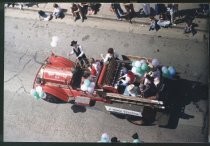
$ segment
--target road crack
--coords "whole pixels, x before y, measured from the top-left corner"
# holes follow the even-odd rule
[[[34,61],[34,62],[39,63],[37,64],[43,65],[44,63],[37,60],[37,51],[33,57]]]
[[[3,82],[6,83],[10,81],[16,77],[17,77],[19,73],[16,74],[12,76],[12,77],[5,81]]]
[[[19,58],[19,63],[21,61],[23,57],[27,54],[28,50],[28,48],[25,53]]]
[[[20,72],[20,74],[31,61],[31,59],[29,60],[24,64],[23,68]]]
[[[31,93],[27,91],[23,83],[23,81],[18,75],[17,78],[20,82],[21,83],[21,87],[18,88],[15,93],[19,93],[17,92],[21,89],[23,89],[23,90],[26,94],[30,94]]]

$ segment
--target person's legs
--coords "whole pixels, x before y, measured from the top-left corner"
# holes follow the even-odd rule
[[[120,15],[118,11],[118,8],[117,10],[115,6],[114,10],[114,14],[115,13],[118,19],[120,19]]]
[[[121,15],[124,15],[124,12],[121,7],[120,4],[116,4],[115,8],[116,8]]]

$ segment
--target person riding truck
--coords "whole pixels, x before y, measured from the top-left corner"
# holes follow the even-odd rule
[[[73,46],[72,51],[67,55],[69,56],[73,54],[76,54],[76,58],[80,61],[81,65],[81,66],[86,65],[90,64],[89,63],[87,58],[84,52],[83,51],[82,47],[80,47],[82,46],[76,43],[78,42],[73,40],[71,43],[72,48]]]

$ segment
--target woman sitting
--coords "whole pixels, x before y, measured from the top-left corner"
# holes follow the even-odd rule
[[[161,13],[159,17],[159,21],[156,23],[160,26],[163,27],[165,27],[165,28],[170,26],[171,22],[170,23],[170,19],[168,19],[167,15],[162,13]]]

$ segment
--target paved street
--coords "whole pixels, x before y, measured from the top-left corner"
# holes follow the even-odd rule
[[[116,136],[123,141],[132,141],[131,135],[136,132],[139,133],[141,139],[146,142],[207,142],[207,127],[205,127],[205,121],[207,106],[207,99],[200,99],[196,102],[188,104],[185,109],[186,113],[195,117],[188,119],[180,119],[178,127],[175,129],[160,128],[156,123],[151,126],[138,126],[130,123],[125,119],[121,119],[109,114],[104,108],[104,104],[99,103],[94,107],[83,109],[76,113],[72,109],[76,108],[70,104],[53,104],[40,100],[36,101],[29,93],[31,89],[36,72],[45,58],[49,56],[51,51],[59,55],[66,56],[70,49],[70,41],[77,40],[83,47],[87,55],[95,58],[99,58],[101,53],[106,53],[107,48],[112,47],[118,52],[122,54],[158,58],[162,64],[174,66],[184,79],[201,82],[207,84],[208,51],[207,40],[202,36],[209,35],[205,32],[198,32],[194,37],[190,35],[184,35],[182,29],[162,29],[157,32],[149,32],[147,26],[136,24],[131,25],[123,22],[115,22],[107,20],[101,20],[90,18],[85,23],[79,22],[74,23],[70,16],[66,16],[63,20],[55,20],[48,22],[39,21],[37,13],[26,11],[7,9],[5,11],[5,36],[4,81],[4,141],[26,141],[41,142],[45,141],[56,142],[94,142],[98,141],[102,133],[106,132],[111,136]],[[57,48],[51,49],[50,43],[52,36],[57,36],[60,38]],[[76,58],[72,57],[73,61]]]

